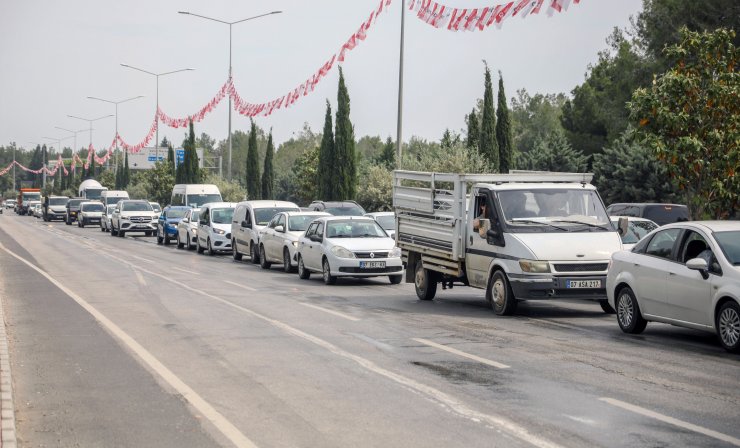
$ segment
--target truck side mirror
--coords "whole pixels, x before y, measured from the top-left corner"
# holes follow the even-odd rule
[[[629,222],[627,217],[620,217],[618,221],[618,235],[623,236],[627,234],[629,226]]]
[[[247,228],[251,228],[251,225],[245,220],[244,219],[241,223],[241,227]]]

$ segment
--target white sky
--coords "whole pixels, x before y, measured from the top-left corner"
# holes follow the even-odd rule
[[[231,22],[273,10],[285,12],[233,26],[233,66],[235,83],[242,97],[257,104],[284,95],[308,78],[335,52],[377,6],[378,0],[352,0],[194,1],[0,0],[0,145],[15,141],[21,147],[33,146],[27,142],[50,142],[42,137],[67,137],[68,133],[53,128],[87,129],[87,122],[67,118],[67,114],[94,118],[114,112],[114,106],[85,98],[92,95],[117,101],[141,94],[143,98],[119,106],[119,132],[128,143],[137,144],[147,132],[154,115],[156,98],[155,78],[119,65],[125,63],[158,73],[188,67],[197,69],[160,78],[160,106],[170,116],[181,117],[195,112],[215,95],[228,75],[228,25],[176,13],[179,9]],[[495,72],[501,69],[509,99],[522,87],[533,93],[568,92],[583,81],[588,64],[595,62],[613,28],[628,26],[630,16],[640,12],[642,0],[583,0],[564,13],[548,18],[546,14],[506,20],[502,29],[491,28],[481,32],[454,32],[429,26],[407,13],[404,96],[404,141],[413,135],[438,140],[445,128],[463,129],[465,116],[483,93],[483,58]],[[400,16],[401,0],[393,0],[390,11],[383,13],[362,43],[348,54],[343,66],[351,100],[351,116],[357,137],[365,135],[396,136]],[[335,67],[313,92],[290,107],[256,119],[261,128],[273,128],[277,143],[288,140],[307,121],[316,132],[321,132],[327,97],[335,110],[338,73]],[[213,113],[196,126],[196,135],[205,132],[218,140],[226,139],[228,110],[226,98]],[[94,123],[93,143],[97,149],[108,147],[115,133],[115,120],[111,118]],[[180,144],[185,131],[160,125],[159,135]],[[497,4],[478,0],[447,0],[446,4],[455,7],[479,7]],[[248,131],[249,119],[233,113],[233,129]],[[78,146],[87,145],[88,132],[78,134]],[[72,138],[62,144],[72,146]]]

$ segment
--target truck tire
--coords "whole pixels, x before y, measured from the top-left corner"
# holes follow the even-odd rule
[[[517,302],[505,273],[500,270],[496,270],[490,278],[486,291],[486,298],[490,303],[494,312],[498,315],[512,315],[516,310],[517,306]]]
[[[415,288],[417,296],[420,300],[431,300],[436,296],[437,282],[437,277],[436,272],[424,268],[421,259],[416,261],[415,270]]]

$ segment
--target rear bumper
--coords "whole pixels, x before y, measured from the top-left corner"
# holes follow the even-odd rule
[[[509,280],[515,297],[521,300],[575,299],[598,300],[606,299],[606,275],[600,276],[589,276],[579,277],[575,276],[565,277],[558,277],[546,276],[538,277],[510,276]],[[568,283],[573,280],[584,281],[600,281],[600,288],[569,288]]]

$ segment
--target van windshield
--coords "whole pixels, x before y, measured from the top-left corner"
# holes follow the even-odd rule
[[[104,207],[102,203],[93,203],[91,204],[82,204],[81,208],[82,208],[83,211],[88,212],[101,212],[105,209],[102,207]]]
[[[118,197],[111,197],[109,196],[105,198],[106,204],[107,205],[113,205],[117,204],[120,200],[124,200],[129,198],[127,197],[122,197],[124,196]]]
[[[196,208],[204,204],[214,202],[223,202],[220,194],[188,194],[186,200],[186,204],[192,207]]]
[[[508,190],[498,191],[498,197],[507,227],[514,232],[568,232],[591,231],[614,231],[603,205],[595,190],[577,188],[556,188],[552,189]]]
[[[67,198],[63,198],[59,197],[61,198],[50,198],[49,201],[49,205],[55,206],[58,205],[66,205],[66,203],[70,200]]]
[[[218,224],[228,224],[231,222],[234,211],[234,208],[217,208],[211,210],[211,219],[213,223]]]

